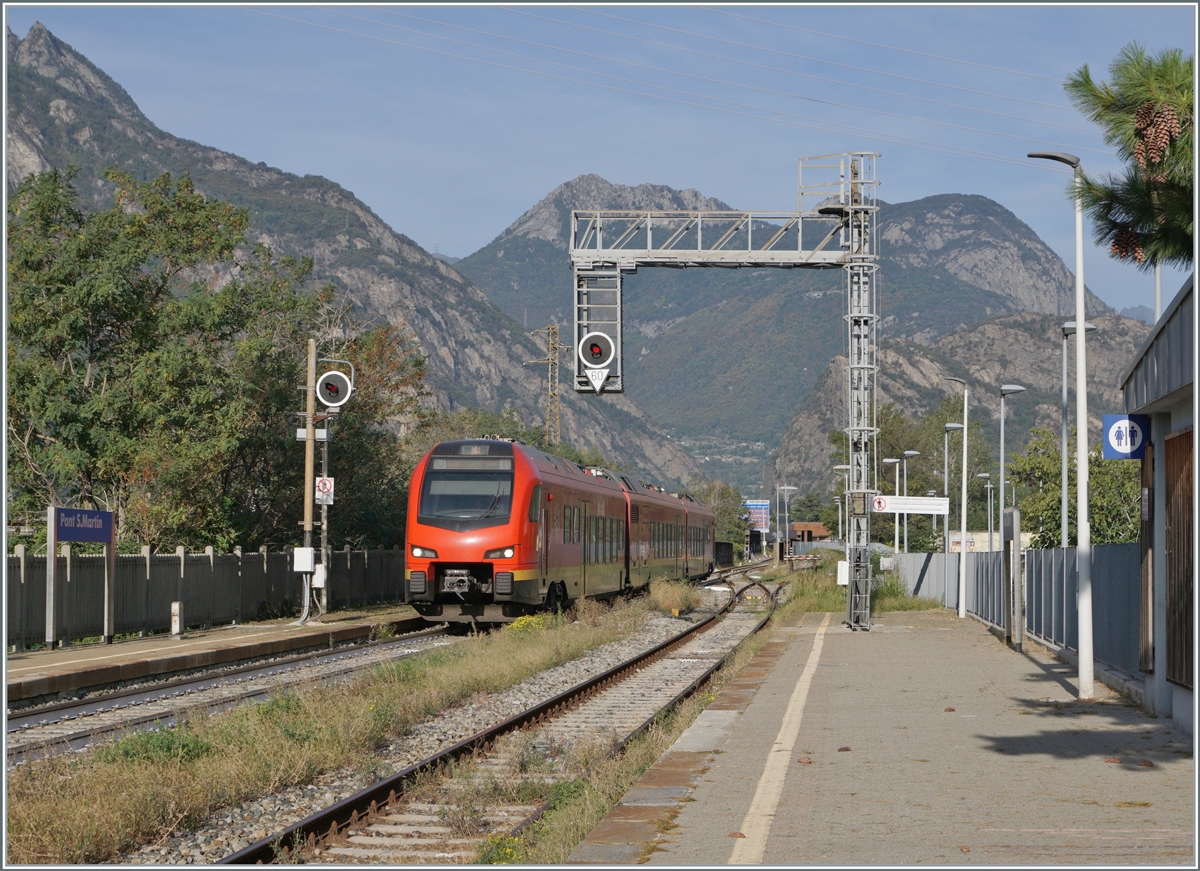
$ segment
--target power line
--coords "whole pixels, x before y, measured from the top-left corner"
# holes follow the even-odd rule
[[[810,29],[788,24],[753,17],[710,7],[700,7],[715,13],[768,25],[780,27],[830,38],[842,40],[898,52],[906,53],[938,60],[1050,81],[1062,85],[1064,80],[1053,77],[937,55],[918,51]]]
[[[957,146],[935,143],[813,119],[769,109],[760,110],[788,117],[778,118],[681,99],[643,92],[498,62],[344,29],[283,15],[255,7],[239,7],[244,10],[333,32],[447,57],[547,78],[665,102],[759,120],[843,135],[857,135],[869,140],[898,144],[960,156],[965,156],[1013,165],[1028,166],[1028,161]],[[787,118],[803,118],[808,124]],[[717,100],[703,95],[693,95],[704,99]],[[650,85],[663,90],[675,90]]]
[[[969,132],[1020,140],[1020,142],[1030,142],[1048,144],[1081,151],[1090,151],[1094,154],[1107,155],[1111,153],[1103,149],[1093,149],[1086,146],[1055,142],[1053,140],[1022,136],[1014,133],[1002,133],[964,125],[952,124],[948,121],[936,121],[898,113],[885,112],[881,109],[870,109],[822,99],[818,97],[808,97],[762,88],[755,85],[746,85],[689,73],[679,72],[632,61],[616,60],[574,49],[562,48],[548,44],[526,40],[513,36],[506,36],[457,24],[445,24],[436,20],[421,18],[401,12],[387,12],[405,18],[413,18],[422,22],[441,25],[458,30],[464,30],[485,36],[489,36],[542,48],[546,48],[570,54],[576,54],[595,60],[606,61],[639,68],[653,72],[694,79],[699,79],[705,82],[760,92],[771,95],[792,98],[792,100],[801,100],[841,109],[849,109],[872,114],[882,115],[907,121],[916,121],[920,124],[930,124],[942,127],[948,127]],[[640,86],[644,88],[652,88],[702,100],[707,100],[742,107],[744,103],[684,90],[624,77],[561,63],[557,61],[547,60],[513,52],[508,52],[501,48],[493,48],[475,43],[435,34],[422,30],[417,30],[371,18],[366,18],[347,12],[326,10],[343,17],[352,19],[369,24],[374,24],[420,36],[424,36],[470,48],[477,48],[485,52],[492,52],[509,56],[515,58],[549,66],[554,66],[575,72],[598,76]],[[804,115],[798,115],[764,106],[751,106],[746,108],[806,121],[812,121],[844,128],[849,132],[856,132],[861,129],[855,126],[840,124],[834,121],[827,121],[809,118]],[[918,139],[908,139],[908,142],[921,143],[925,141]],[[942,143],[924,143],[931,145]]]
[[[687,31],[656,24],[624,18],[590,9],[578,9],[582,12],[619,21],[667,31],[696,38],[709,40],[781,55],[789,57],[887,77],[1001,99],[1010,100],[1070,112],[1075,112],[1071,107],[1041,102],[989,92],[877,70],[785,51]]]
[[[390,10],[381,10],[388,14],[448,28],[611,63],[629,66],[661,74],[678,76],[723,86],[736,88],[843,109],[939,126],[987,135],[1040,143],[1100,154],[1111,154],[1108,150],[1008,133],[869,108],[684,72],[632,61],[623,60],[450,23]],[[596,71],[532,57],[408,28],[338,11],[338,15],[403,31],[480,49],[509,55],[524,60],[564,67],[573,71],[608,77],[642,86],[675,91],[665,86],[618,77]],[[715,100],[719,98],[685,92],[678,92],[692,96]],[[776,112],[780,111],[764,107],[752,107],[761,111]]]

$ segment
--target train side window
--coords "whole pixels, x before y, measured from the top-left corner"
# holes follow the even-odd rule
[[[572,512],[569,506],[564,505],[562,509],[562,519],[563,543],[570,543],[571,539],[571,520]]]
[[[527,519],[531,522],[538,522],[543,489],[540,484],[535,486],[531,496]]]
[[[580,541],[580,506],[575,506],[573,511],[572,532],[572,537],[573,543],[578,544]]]

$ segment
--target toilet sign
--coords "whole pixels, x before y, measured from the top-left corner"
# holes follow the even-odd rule
[[[1103,459],[1143,459],[1145,451],[1145,446],[1149,433],[1149,418],[1145,415],[1104,415],[1103,424],[1104,441]]]

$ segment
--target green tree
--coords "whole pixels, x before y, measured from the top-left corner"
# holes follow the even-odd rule
[[[706,480],[693,476],[689,484],[688,492],[713,510],[716,518],[715,541],[733,542],[737,551],[744,543],[745,533],[749,526],[748,522],[744,517],[743,497],[737,488],[727,482]]]
[[[1061,436],[1045,428],[1034,427],[1024,455],[1014,455],[1008,469],[1009,478],[1023,487],[1021,499],[1022,527],[1033,532],[1032,546],[1037,549],[1061,546]],[[1140,533],[1140,464],[1126,460],[1103,460],[1101,447],[1097,445],[1089,452],[1089,511],[1093,545],[1138,541]],[[1068,463],[1068,545],[1077,545],[1077,494],[1075,462]],[[1076,451],[1076,431],[1072,428],[1068,443],[1068,454],[1072,459]]]
[[[1135,43],[1125,46],[1110,66],[1111,82],[1095,82],[1085,64],[1064,85],[1074,105],[1102,128],[1105,142],[1116,147],[1127,168],[1121,176],[1081,177],[1080,197],[1093,224],[1096,241],[1109,245],[1112,256],[1122,260],[1132,259],[1143,269],[1162,262],[1185,267],[1192,262],[1193,240],[1194,87],[1193,60],[1178,49],[1167,49],[1155,57]]]
[[[86,216],[76,206],[71,172],[27,177],[9,201],[8,473],[15,511],[38,515],[47,503],[114,510],[121,547],[213,546],[220,550],[299,540],[304,457],[293,439],[308,336],[322,332],[321,352],[357,361],[359,395],[339,418],[337,449],[354,458],[338,491],[349,544],[400,542],[406,481],[392,421],[413,411],[424,366],[403,327],[362,327],[336,305],[331,284],[308,292],[312,262],[274,256],[262,245],[238,259],[247,212],[197,195],[187,176],[175,180],[165,175],[145,185],[113,169],[108,177],[118,185],[114,208]]]

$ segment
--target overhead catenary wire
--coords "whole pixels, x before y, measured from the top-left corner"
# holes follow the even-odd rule
[[[981,128],[848,104],[847,103],[735,82],[582,51],[426,18],[392,10],[381,10],[388,14],[471,33],[601,61],[694,80],[853,111],[1012,139],[1107,155],[1112,150],[1092,148],[1077,144],[1060,142]],[[461,41],[339,11],[335,14],[412,33],[455,42],[488,51],[507,53],[500,49]],[[603,76],[610,74],[568,66],[568,69]],[[514,55],[522,59],[551,64],[556,62],[521,55]],[[645,82],[635,82],[641,86],[668,89],[663,86]],[[779,111],[765,107],[754,107],[761,111]],[[1009,115],[1007,117],[1025,121],[1031,120]],[[634,81],[618,77],[622,81]]]
[[[782,55],[789,57],[892,78],[938,87],[962,91],[978,95],[1014,101],[1074,113],[1075,109],[1059,104],[1053,104],[1000,94],[934,81],[833,61],[823,59],[717,37],[621,17],[591,9],[579,9],[579,11],[628,23],[638,24],[647,27],[665,30],[689,36]]]
[[[843,135],[848,133],[868,140],[898,144],[960,156],[970,157],[1013,165],[1028,166],[1027,160],[945,144],[931,142],[813,119],[768,109],[762,110],[789,117],[772,117],[741,110],[709,105],[679,98],[647,93],[499,62],[359,32],[285,15],[260,7],[239,7],[246,11],[333,32],[433,54],[547,78],[660,101],[764,121]],[[716,100],[702,95],[691,95],[705,99]],[[662,90],[674,90],[651,85]]]
[[[1094,129],[1032,118],[910,94],[834,79],[823,76],[708,52],[693,48],[670,44],[543,15],[524,10],[505,7],[510,12],[569,27],[581,29],[613,37],[755,68],[855,89],[966,111],[1081,132],[1094,133]],[[714,38],[675,29],[677,33],[708,39]],[[1018,98],[992,94],[999,99],[1007,99],[1029,102]],[[741,43],[732,44],[758,50],[770,50]],[[1061,110],[1067,107],[1040,104]],[[638,23],[629,19],[616,18],[617,20]],[[660,26],[645,24],[652,27]]]
[[[702,6],[705,11],[764,24],[812,34],[828,38],[836,39],[938,60],[1054,82],[1058,84],[1064,84],[1060,78],[1022,71],[924,52],[846,36],[824,32],[791,24],[762,19],[709,6]]]

